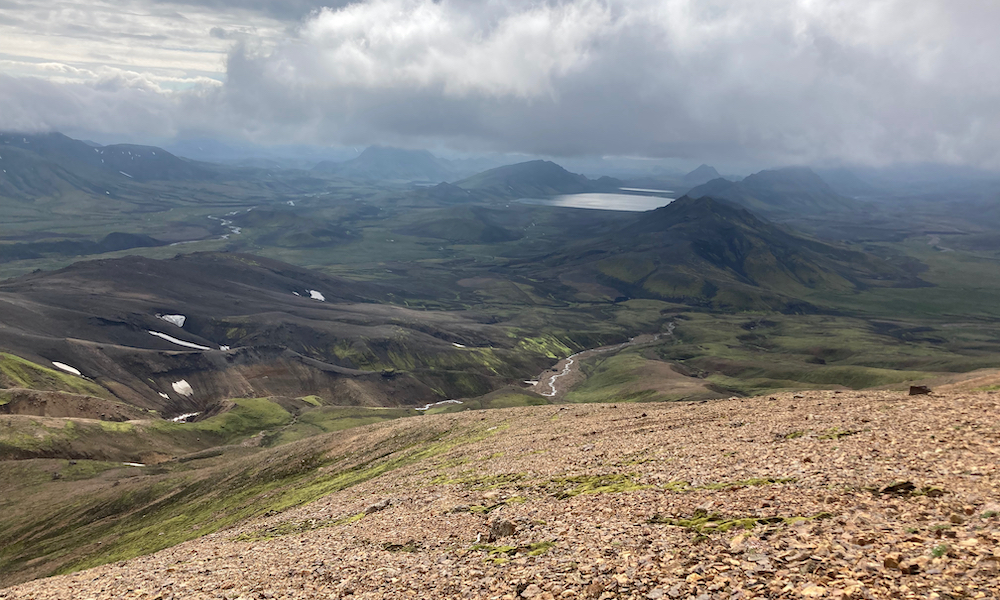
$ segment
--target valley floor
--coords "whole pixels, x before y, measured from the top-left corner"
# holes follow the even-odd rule
[[[554,405],[436,415],[377,424],[295,442],[273,460],[292,460],[298,447],[348,459],[385,447],[374,460],[329,477],[357,476],[357,485],[343,486],[314,502],[231,528],[143,557],[0,590],[0,599],[400,598],[647,598],[997,598],[1000,590],[1000,395],[984,392],[910,396],[884,391],[818,391],[703,403]]]

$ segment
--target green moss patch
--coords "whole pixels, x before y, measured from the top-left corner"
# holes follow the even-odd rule
[[[805,521],[831,518],[833,514],[825,512],[810,516],[772,517],[738,517],[726,516],[699,509],[689,518],[675,518],[655,515],[646,521],[652,524],[663,524],[687,528],[702,534],[728,531],[732,529],[752,529],[759,525],[783,525],[799,523]]]
[[[505,545],[501,546],[496,546],[488,544],[476,544],[469,550],[485,552],[487,555],[487,560],[495,564],[503,564],[509,561],[509,559],[518,555],[534,557],[543,555],[556,545],[554,541],[544,541],[542,542],[536,542],[518,546]]]
[[[635,474],[605,474],[603,475],[589,475],[555,478],[550,480],[546,486],[547,490],[558,498],[568,498],[584,494],[619,493],[647,489],[651,486],[637,483],[635,479]]]
[[[43,366],[9,353],[0,353],[0,387],[12,388],[11,387],[68,392],[107,398],[108,394],[105,389],[86,379]]]
[[[236,541],[259,541],[331,527],[353,523],[359,521],[365,517],[365,513],[361,512],[336,519],[327,519],[286,522],[255,531],[242,534],[232,539]]]

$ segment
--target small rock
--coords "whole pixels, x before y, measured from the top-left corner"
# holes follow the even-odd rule
[[[886,556],[883,562],[883,566],[887,569],[894,570],[899,568],[900,564],[900,555],[897,553],[893,553]]]
[[[530,584],[520,593],[521,597],[526,598],[532,598],[536,596],[542,592],[541,588],[536,584]]]
[[[662,598],[665,594],[664,590],[660,588],[657,588],[652,590],[646,594],[646,598],[650,600],[658,600]]]
[[[391,504],[391,500],[387,498],[368,506],[364,511],[366,515],[381,511],[387,509]]]
[[[514,534],[516,530],[516,526],[511,521],[499,519],[492,522],[489,530],[488,541],[491,542],[501,538],[510,536]]]
[[[801,590],[801,595],[805,597],[814,598],[822,597],[826,592],[826,588],[822,586],[814,585],[810,585]]]
[[[954,524],[960,524],[964,523],[965,519],[964,517],[956,513],[954,513],[949,516],[949,521]]]
[[[881,494],[904,496],[908,495],[916,489],[916,487],[912,482],[906,481],[902,481],[887,486],[880,491]]]
[[[915,575],[920,573],[920,566],[916,563],[908,563],[900,566],[900,571],[902,574]]]
[[[909,395],[924,395],[932,393],[931,387],[920,385],[918,386],[910,386],[909,391]]]

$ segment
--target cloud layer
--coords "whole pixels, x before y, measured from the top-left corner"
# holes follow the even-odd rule
[[[932,160],[1000,169],[1000,39],[990,25],[1000,22],[1000,5],[970,0],[772,0],[583,0],[549,1],[371,0],[313,11],[309,2],[293,4],[304,16],[282,29],[273,18],[279,11],[262,0],[256,18],[243,17],[222,0],[199,6],[192,0],[184,5],[145,5],[162,26],[146,32],[163,38],[128,42],[141,48],[164,48],[182,36],[192,57],[156,50],[144,64],[72,64],[63,53],[45,60],[45,37],[38,35],[30,59],[13,57],[0,41],[0,70],[16,75],[0,80],[0,106],[16,108],[0,117],[0,128],[36,124],[113,132],[148,131],[151,114],[159,135],[229,135],[264,142],[443,144],[457,149],[510,151],[552,155],[631,155],[754,161],[763,164],[829,161],[871,164]],[[202,48],[218,53],[220,43],[230,49],[215,86]],[[201,16],[196,26],[163,27],[172,9],[192,11]],[[20,61],[32,69],[7,66]]]

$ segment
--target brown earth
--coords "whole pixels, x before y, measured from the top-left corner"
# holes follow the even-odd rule
[[[94,419],[109,421],[122,421],[149,418],[149,414],[143,410],[120,402],[92,396],[62,392],[17,388],[4,388],[1,393],[10,401],[0,406],[0,414],[28,415],[50,417],[70,417]]]
[[[543,406],[410,418],[299,441],[332,455],[349,449],[394,448],[420,428],[444,431],[434,442],[449,448],[308,504],[140,558],[0,590],[0,599],[227,598],[536,598],[667,598],[998,598],[1000,583],[1000,394],[954,393],[912,397],[897,393],[821,391],[704,403]],[[411,445],[388,455],[387,460],[415,451]]]

